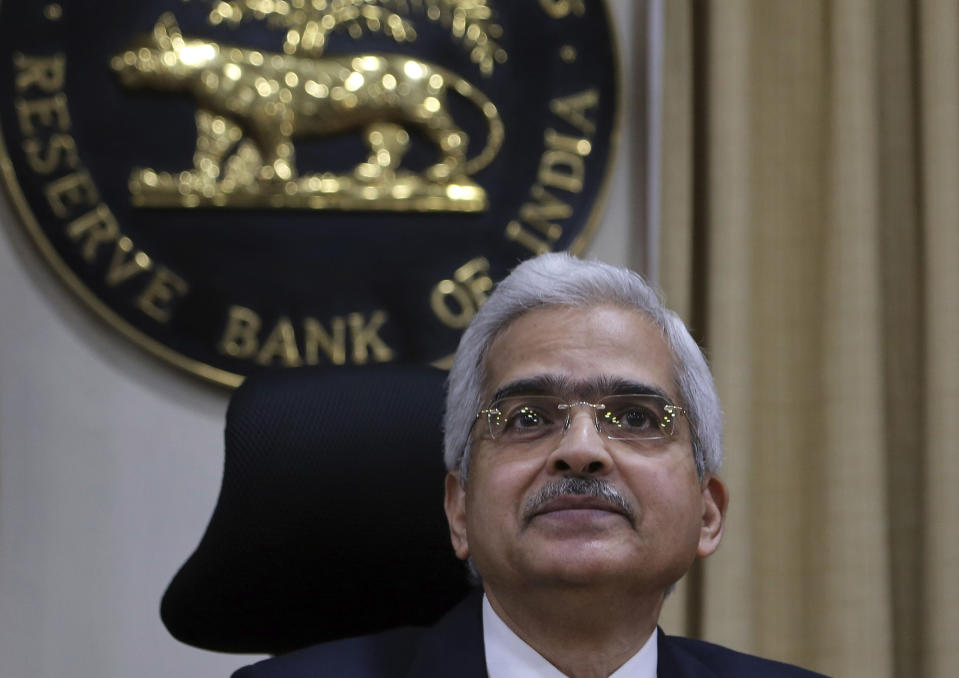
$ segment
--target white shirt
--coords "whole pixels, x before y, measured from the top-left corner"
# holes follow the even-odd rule
[[[489,678],[566,678],[563,674],[511,630],[495,612],[484,594],[482,608],[482,622],[486,663]],[[608,678],[655,678],[658,658],[657,633],[654,631],[641,649]]]

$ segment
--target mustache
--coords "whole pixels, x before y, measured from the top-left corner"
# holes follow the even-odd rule
[[[634,512],[628,501],[615,487],[605,480],[592,477],[585,477],[567,476],[547,483],[534,494],[526,500],[523,510],[523,518],[526,525],[532,520],[548,502],[563,496],[591,496],[601,500],[620,512],[635,526]]]

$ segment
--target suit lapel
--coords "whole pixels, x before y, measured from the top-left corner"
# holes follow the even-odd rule
[[[484,647],[482,631],[481,592],[474,592],[447,614],[433,627],[426,631],[422,637],[408,678],[487,678]],[[716,678],[716,674],[691,654],[672,641],[658,628],[657,645],[658,656],[657,678]]]
[[[699,661],[696,657],[685,651],[670,639],[660,628],[656,630],[658,635],[657,646],[658,655],[657,668],[657,678],[715,678],[715,673]]]
[[[452,676],[459,678],[487,678],[485,651],[482,632],[482,614],[481,610],[482,592],[473,592],[425,633],[422,638],[408,678],[448,678]]]

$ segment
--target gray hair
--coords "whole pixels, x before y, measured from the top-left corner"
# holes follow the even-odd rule
[[[676,384],[690,423],[692,450],[699,475],[718,472],[722,462],[721,413],[715,386],[705,356],[679,316],[665,307],[658,292],[634,271],[599,262],[581,260],[564,253],[547,253],[521,263],[499,284],[463,334],[449,374],[444,423],[444,459],[448,470],[458,470],[464,483],[469,472],[472,426],[484,404],[482,390],[487,377],[486,355],[495,338],[516,318],[534,309],[546,307],[586,307],[604,303],[640,311],[662,330],[665,341],[673,356]]]

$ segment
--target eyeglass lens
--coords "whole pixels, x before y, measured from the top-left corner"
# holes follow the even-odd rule
[[[586,407],[594,410],[594,420],[598,430],[610,439],[625,440],[656,440],[672,436],[675,429],[675,417],[679,409],[660,396],[644,394],[607,396],[596,403],[582,402],[568,403],[557,396],[538,395],[507,397],[495,402],[484,412],[487,416],[490,433],[494,439],[509,442],[533,441],[565,431],[574,412],[579,407]]]

